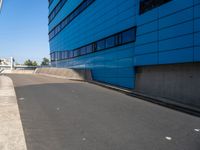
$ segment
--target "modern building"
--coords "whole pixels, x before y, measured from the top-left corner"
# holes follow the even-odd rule
[[[49,35],[51,60],[53,67],[68,68],[72,68],[91,69],[94,80],[112,85],[130,89],[147,95],[165,98],[171,102],[196,108],[200,108],[200,22],[200,0],[49,0]]]
[[[15,64],[15,60],[12,56],[11,58],[0,58],[0,69],[8,69],[12,70],[14,68]]]

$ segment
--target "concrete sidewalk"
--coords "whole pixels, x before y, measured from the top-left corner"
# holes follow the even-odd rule
[[[26,145],[20,116],[14,88],[12,80],[8,77],[4,76],[0,76],[0,150],[27,150]]]

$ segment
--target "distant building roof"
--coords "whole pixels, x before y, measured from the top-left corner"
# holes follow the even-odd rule
[[[0,65],[10,65],[11,63],[10,59],[2,58],[0,58]]]

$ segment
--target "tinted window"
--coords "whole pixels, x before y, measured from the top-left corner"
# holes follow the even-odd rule
[[[67,59],[68,57],[68,51],[65,51],[65,54],[64,59]]]
[[[126,31],[122,33],[122,44],[130,42],[135,41],[136,36],[135,29],[131,29],[131,30]]]
[[[50,40],[54,37],[64,28],[78,15],[88,7],[91,3],[95,1],[96,0],[84,0],[77,8],[62,20],[57,26],[57,27],[53,28],[49,33]],[[58,13],[55,14],[56,11],[57,13],[57,9],[60,10],[61,8],[59,7],[57,8],[55,8],[55,12],[53,10],[52,14],[51,16],[50,14],[49,18],[52,19],[52,15],[54,16]],[[56,28],[59,26],[59,30]],[[62,2],[60,5],[62,6],[65,4],[61,5],[62,4]],[[53,32],[54,32],[54,34],[50,34]],[[60,0],[62,1],[64,0]]]
[[[53,0],[49,0],[49,5],[52,5],[50,4],[54,1]]]
[[[80,50],[81,55],[87,54],[86,53],[86,47],[82,47]]]
[[[106,39],[106,48],[114,47],[115,45],[115,36],[113,36]]]
[[[74,57],[76,57],[80,55],[79,52],[80,52],[78,48],[77,50],[74,50]]]
[[[86,53],[92,53],[93,51],[93,44],[91,44],[87,46],[86,49]]]
[[[49,23],[52,21],[57,14],[67,1],[68,0],[60,0],[60,1],[52,11],[49,16]],[[50,3],[51,3],[51,2],[50,1]]]
[[[140,14],[144,13],[157,7],[159,7],[159,6],[164,4],[172,0],[140,0]]]
[[[58,57],[58,52],[55,52],[55,60],[58,60],[59,56]]]
[[[69,51],[69,58],[72,58],[73,56],[73,51]]]
[[[162,5],[172,0],[157,0],[158,2],[158,6]]]
[[[105,40],[100,40],[102,41],[98,41],[96,44],[96,50],[98,51],[104,49],[105,49]]]
[[[104,50],[108,48],[115,47],[132,42],[134,42],[136,39],[136,27],[134,27],[127,30],[110,36],[102,39],[98,41],[94,42],[93,43],[74,50],[60,52],[56,52],[51,54],[52,56],[52,61],[54,57],[53,55],[55,54],[55,59],[57,60],[71,58],[76,57],[87,54],[95,52],[95,51]]]
[[[61,60],[62,58],[62,53],[61,52],[57,52],[58,54],[57,53],[58,57],[57,56],[58,60]]]
[[[53,53],[53,59],[55,62],[56,58],[55,53]]]
[[[63,50],[61,53],[61,58],[62,60],[65,59],[65,52]]]

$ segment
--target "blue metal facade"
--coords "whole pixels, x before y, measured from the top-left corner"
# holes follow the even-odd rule
[[[200,62],[200,0],[172,0],[158,7],[152,9],[140,15],[140,0],[96,0],[73,20],[60,32],[56,36],[50,40],[50,47],[51,53],[66,50],[72,50],[117,33],[135,26],[137,27],[136,37],[136,41],[120,46],[74,58],[54,61],[52,61],[52,65],[57,67],[74,68],[82,68],[91,69],[93,77],[95,80],[127,88],[134,88],[135,74],[135,67],[139,66],[150,65],[172,64],[179,63],[196,62]],[[75,9],[83,0],[68,0],[49,24],[49,31],[50,31]],[[59,2],[59,0],[54,0],[49,7],[50,14],[52,11]]]

